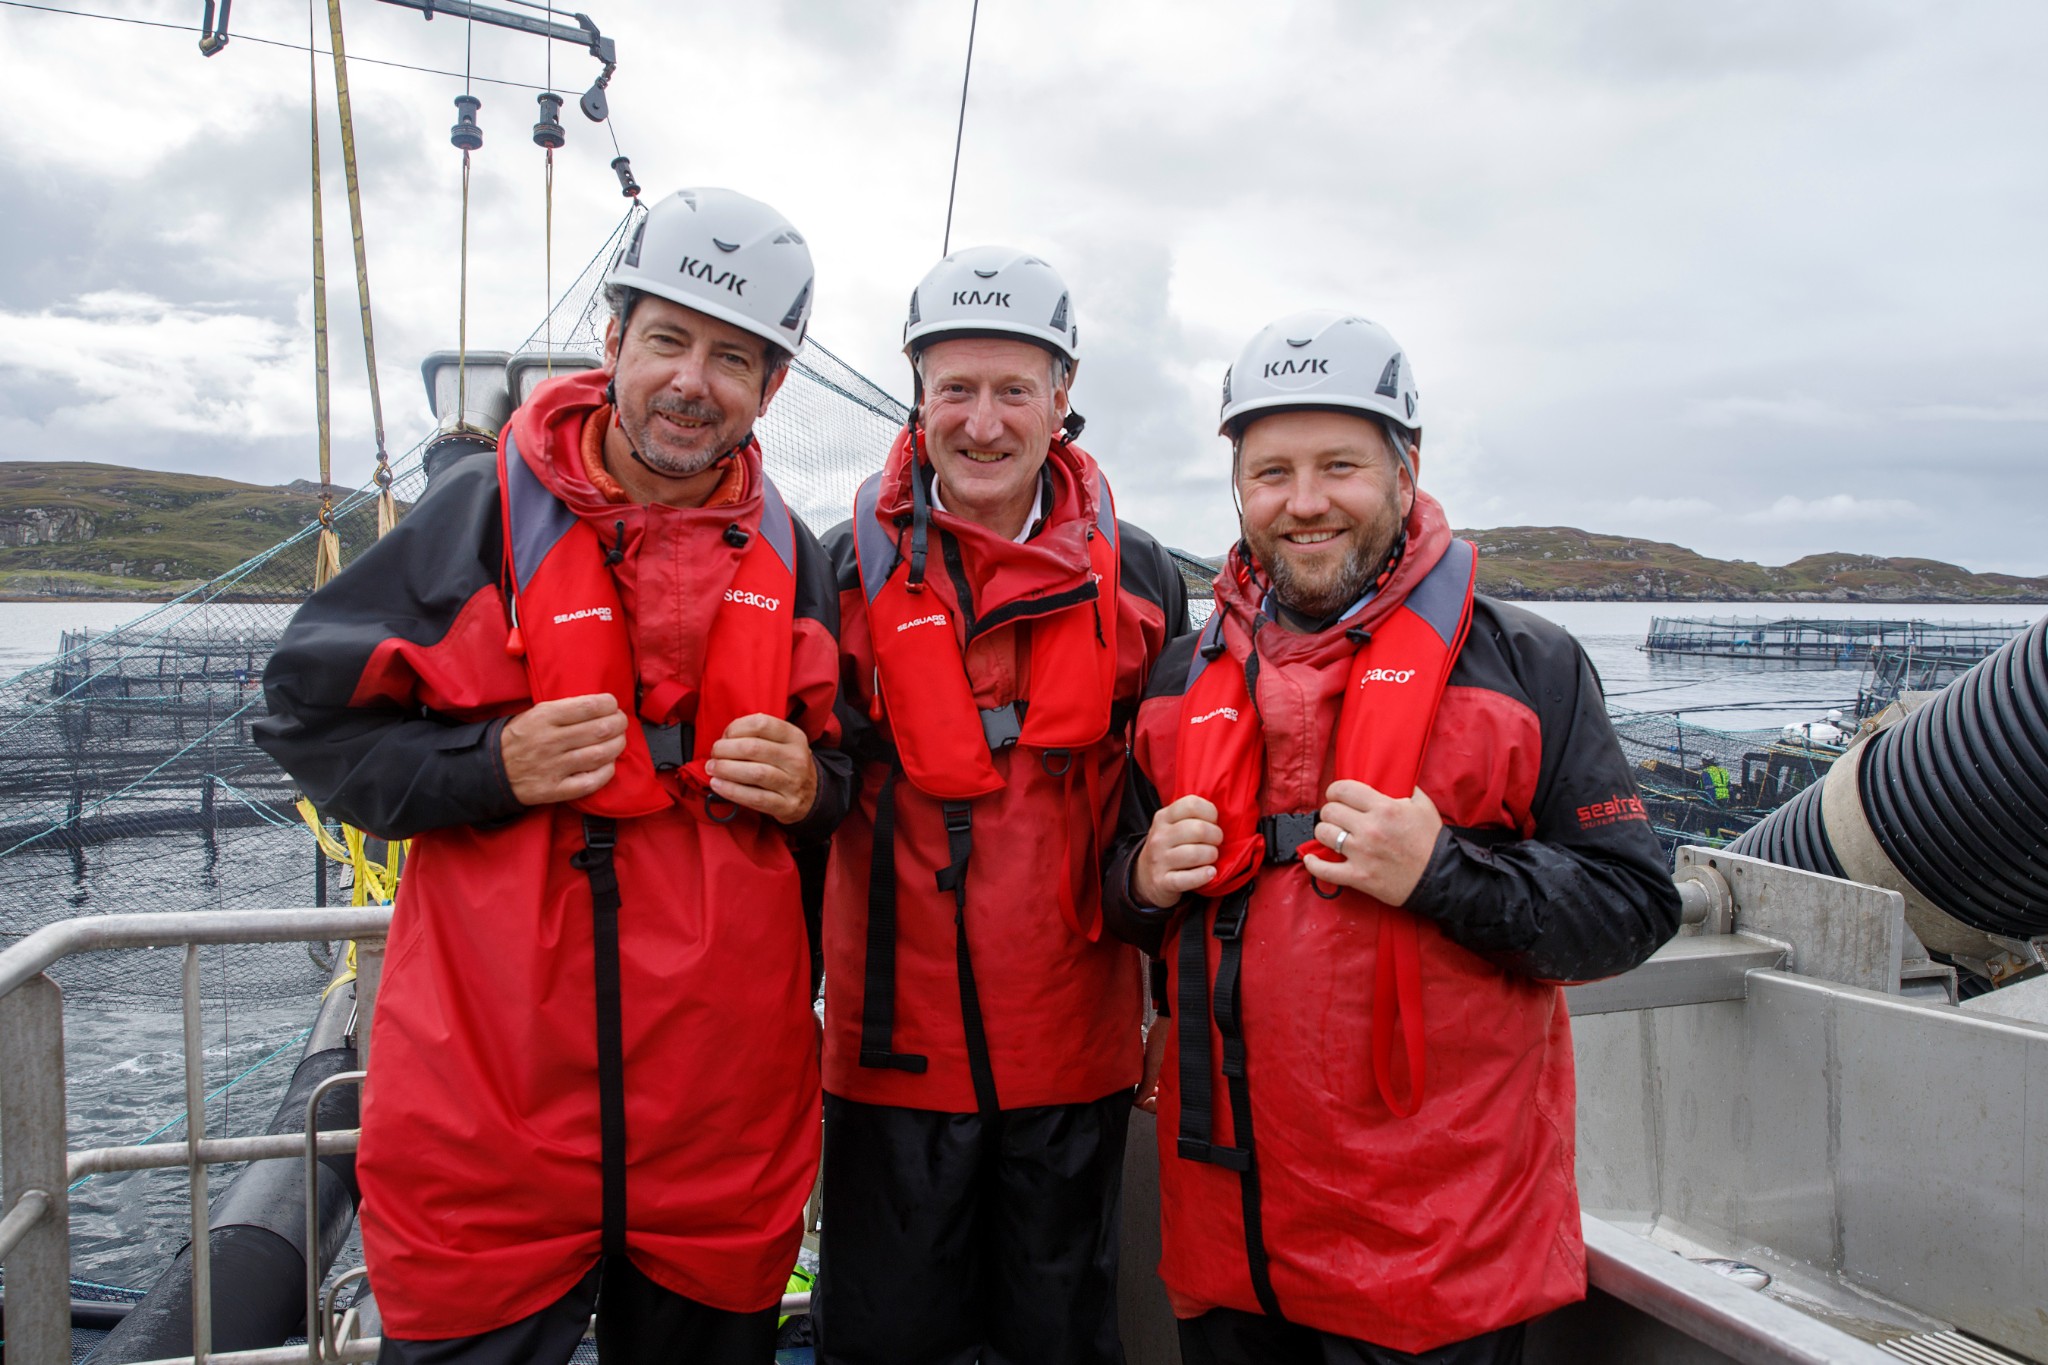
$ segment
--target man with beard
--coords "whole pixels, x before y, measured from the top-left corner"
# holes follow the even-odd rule
[[[837,597],[823,552],[765,476],[753,431],[804,338],[814,282],[804,238],[768,206],[726,190],[700,188],[654,204],[610,269],[604,367],[544,382],[508,423],[495,457],[478,453],[450,467],[409,516],[301,609],[269,665],[260,740],[325,812],[388,838],[414,838],[396,905],[361,1123],[362,1231],[389,1362],[568,1362],[593,1312],[605,1360],[767,1363],[816,1165],[820,1126],[810,958],[794,850],[821,845],[845,805],[851,765],[834,751]]]
[[[1637,965],[1677,930],[1680,903],[1610,727],[1597,678],[1572,638],[1542,618],[1473,593],[1477,555],[1416,483],[1422,446],[1413,370],[1391,335],[1363,317],[1317,310],[1280,319],[1252,339],[1226,377],[1221,428],[1231,439],[1243,535],[1216,583],[1216,611],[1198,634],[1167,648],[1140,709],[1120,847],[1104,892],[1111,927],[1169,963],[1161,1011],[1170,1014],[1158,1101],[1164,1278],[1189,1364],[1299,1362],[1519,1362],[1525,1321],[1584,1295],[1585,1277],[1574,1176],[1572,1046],[1560,983],[1602,977]]]
[[[841,1365],[1120,1365],[1115,1288],[1120,1177],[1133,1088],[1140,1076],[1142,992],[1137,954],[1100,931],[1102,855],[1115,826],[1130,723],[1147,674],[1168,639],[1187,630],[1185,590],[1172,560],[1146,532],[1116,519],[1106,478],[1076,437],[1068,396],[1078,359],[1074,308],[1064,282],[1045,260],[1013,248],[979,247],[950,254],[915,289],[905,330],[917,403],[879,473],[860,488],[852,521],[827,535],[842,590],[842,714],[848,750],[860,756],[859,799],[835,839],[826,892],[825,1172],[818,1321],[822,1360]]]

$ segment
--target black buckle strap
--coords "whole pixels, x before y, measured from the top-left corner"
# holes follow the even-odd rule
[[[935,879],[938,890],[953,892],[957,907],[964,908],[966,897],[966,873],[972,850],[972,807],[968,801],[945,801],[941,807],[948,840],[949,864],[937,871]]]
[[[677,722],[664,725],[643,724],[643,729],[654,768],[659,772],[679,770],[688,762],[694,750],[694,727],[688,723]]]
[[[972,853],[972,807],[969,801],[946,801],[941,807],[948,840],[950,863],[936,874],[937,889],[953,892],[955,903],[956,970],[967,1059],[980,1114],[992,1117],[999,1108],[983,1017],[980,1007],[966,920],[966,889],[968,868]]]
[[[621,900],[614,859],[617,823],[610,818],[586,815],[583,819],[584,847],[570,857],[572,866],[586,874],[592,895],[596,1035],[600,1108],[602,1251],[607,1256],[626,1254],[626,1121],[618,918]]]
[[[1214,1143],[1210,1024],[1212,1019],[1203,915],[1194,911],[1183,919],[1179,930],[1177,1022],[1181,1089],[1181,1122],[1176,1144],[1181,1158],[1218,1165],[1240,1173],[1249,1169],[1252,1154],[1249,1146],[1227,1147]],[[1214,910],[1217,937],[1228,944],[1238,941],[1250,895],[1248,886],[1232,894]]]
[[[979,711],[982,729],[989,749],[994,752],[1013,747],[1021,740],[1024,703],[1014,702],[1004,706]]]
[[[1215,910],[1211,931],[1220,947],[1212,1004],[1201,915],[1184,918],[1180,929],[1179,972],[1181,1119],[1177,1150],[1182,1158],[1217,1165],[1239,1174],[1248,1272],[1261,1309],[1272,1319],[1285,1321],[1270,1278],[1269,1259],[1263,1239],[1261,1201],[1240,994],[1244,925],[1253,888],[1249,883],[1226,898]],[[1210,1025],[1212,1018],[1222,1041],[1221,1071],[1229,1096],[1235,1147],[1223,1147],[1213,1141],[1213,1094],[1210,1069]]]
[[[925,1073],[928,1063],[926,1056],[893,1051],[893,1028],[896,990],[897,884],[895,869],[895,784],[902,769],[892,764],[885,774],[878,798],[871,854],[861,1039],[859,1063],[862,1067],[896,1069],[915,1074]]]
[[[1264,816],[1258,821],[1258,830],[1265,842],[1265,862],[1270,865],[1284,865],[1299,861],[1298,847],[1314,838],[1314,829],[1319,820],[1319,811],[1288,812]]]

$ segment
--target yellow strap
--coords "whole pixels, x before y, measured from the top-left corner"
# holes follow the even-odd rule
[[[332,860],[349,866],[353,875],[352,907],[389,904],[394,901],[405,857],[409,852],[411,840],[389,842],[382,860],[372,860],[367,853],[367,835],[357,828],[343,824],[339,841],[323,826],[312,803],[302,797],[295,806],[311,831],[322,853]]]
[[[377,458],[377,482],[386,495],[379,508],[380,533],[388,520],[395,520],[395,508],[388,508],[390,477],[374,343],[370,293],[350,94],[339,0],[328,0],[328,12],[352,231],[358,292]]]

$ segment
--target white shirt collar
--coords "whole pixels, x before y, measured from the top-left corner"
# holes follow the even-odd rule
[[[1020,531],[1013,538],[1013,542],[1021,544],[1025,542],[1044,514],[1044,497],[1045,487],[1043,478],[1034,479],[1034,493],[1033,504]],[[941,482],[935,473],[930,486],[931,504],[937,511],[948,511],[942,501],[940,487]]]

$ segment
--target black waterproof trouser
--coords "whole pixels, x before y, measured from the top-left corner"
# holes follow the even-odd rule
[[[527,1317],[485,1333],[448,1339],[402,1340],[384,1336],[377,1365],[568,1365],[595,1311],[598,1355],[608,1365],[773,1365],[778,1312],[774,1306],[751,1314],[715,1309],[658,1286],[623,1257],[606,1260],[590,1271],[565,1297]]]
[[[867,1105],[826,1095],[820,1273],[813,1317],[822,1363],[846,1365],[1121,1365],[1116,1286],[1122,1168],[1132,1095],[1124,1089],[1091,1103],[961,1114]]]
[[[1408,1353],[1310,1329],[1251,1312],[1222,1308],[1178,1322],[1183,1365],[1521,1365],[1526,1328],[1520,1324],[1418,1353]]]

